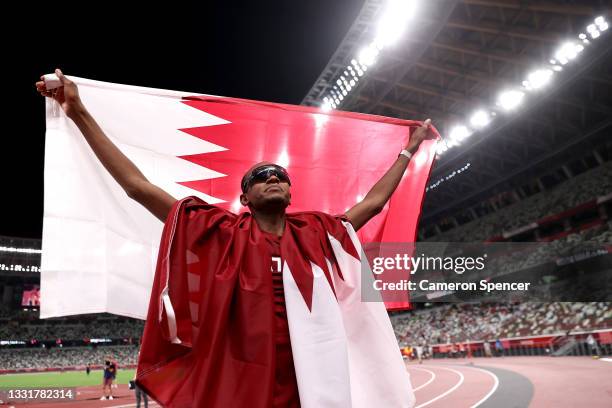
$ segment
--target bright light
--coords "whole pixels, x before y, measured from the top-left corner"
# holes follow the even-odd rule
[[[595,30],[596,31],[590,32],[592,38],[595,39],[599,37],[601,35],[599,31]]]
[[[355,80],[351,80],[349,83],[350,86],[354,86],[355,84]]]
[[[603,16],[599,16],[594,20],[595,24],[600,25],[604,24],[605,22],[605,20]]]
[[[238,213],[240,210],[242,206],[242,205],[239,198],[237,198],[232,204],[232,210],[236,213]]]
[[[482,128],[486,126],[490,123],[491,119],[489,115],[486,111],[482,110],[477,110],[472,116],[470,120],[470,123],[473,127],[478,128]]]
[[[375,41],[376,46],[380,48],[391,44],[398,40],[403,32],[409,19],[415,14],[415,1],[401,0],[390,0],[384,14],[378,22],[378,26],[377,35]]]
[[[357,69],[357,74],[361,77],[364,73],[361,69]]]
[[[358,196],[357,194],[356,200],[357,202],[361,202],[362,201],[364,197],[360,194]]]
[[[447,151],[448,149],[448,148],[445,142],[441,141],[443,142],[438,143],[437,148],[437,154],[440,155]]]
[[[286,150],[282,152],[281,153],[277,159],[275,163],[285,168],[287,168],[289,165],[289,156]]]
[[[579,52],[580,52],[585,48],[578,44],[571,42],[566,42],[557,50],[555,54],[555,58],[564,66],[567,62],[576,58]]]
[[[553,71],[549,69],[541,69],[533,72],[528,75],[527,82],[528,84],[527,89],[539,89],[547,85],[550,81],[553,75]]]
[[[332,108],[332,106],[330,102],[329,101],[325,101],[322,105],[321,103],[321,109],[325,112],[327,112],[331,110]]]
[[[463,125],[459,125],[450,130],[450,138],[455,141],[459,142],[465,139],[471,135],[471,134],[470,130],[465,126]]]
[[[563,71],[561,70],[564,69],[560,66],[554,66],[552,69],[557,72]]]
[[[508,111],[512,110],[519,106],[523,99],[525,94],[523,92],[516,90],[509,90],[501,93],[498,98],[497,103],[500,106],[504,109]]]
[[[579,34],[578,38],[582,40],[586,39],[587,37],[587,35],[583,33]]]
[[[377,47],[369,46],[363,49],[362,49],[360,53],[359,54],[358,59],[361,64],[365,66],[370,66],[374,64],[379,51],[378,51]]]
[[[587,32],[591,33],[592,32],[597,31],[597,26],[596,28],[595,24],[589,24],[591,25],[587,26]]]
[[[608,23],[604,23],[598,26],[599,30],[603,32],[604,31],[606,31],[609,27]]]

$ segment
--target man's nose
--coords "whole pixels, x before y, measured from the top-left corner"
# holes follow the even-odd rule
[[[271,175],[266,181],[266,184],[275,183],[280,183],[280,179],[275,175]]]

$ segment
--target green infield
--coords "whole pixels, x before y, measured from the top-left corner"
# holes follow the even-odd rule
[[[19,387],[28,388],[53,387],[68,387],[91,386],[101,385],[103,376],[102,370],[95,370],[88,375],[83,371],[48,372],[42,373],[34,373],[12,374],[0,375],[0,388],[15,388]],[[134,369],[127,369],[123,370],[120,368],[117,374],[116,383],[121,384],[127,384],[134,376]]]

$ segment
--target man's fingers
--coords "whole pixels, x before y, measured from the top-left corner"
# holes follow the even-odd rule
[[[55,73],[58,77],[60,80],[62,84],[64,84],[68,81],[67,79],[59,68],[58,67],[55,71]]]

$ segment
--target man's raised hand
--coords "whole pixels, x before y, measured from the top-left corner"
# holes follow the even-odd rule
[[[64,111],[68,117],[72,117],[78,110],[82,108],[82,105],[76,84],[64,76],[60,69],[56,69],[55,72],[61,82],[61,86],[51,90],[48,90],[44,81],[44,76],[40,76],[40,81],[36,82],[37,91],[43,96],[52,98],[56,100]]]
[[[434,134],[431,129],[431,119],[426,119],[421,126],[416,129],[410,137],[405,149],[414,154],[418,149],[422,141],[434,138]]]

